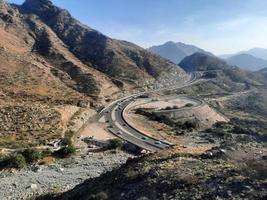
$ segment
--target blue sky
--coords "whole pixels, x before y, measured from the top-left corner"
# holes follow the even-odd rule
[[[70,11],[72,15],[83,23],[92,27],[113,38],[127,40],[135,43],[143,47],[148,47],[152,45],[158,45],[170,40],[193,44],[217,54],[231,53],[255,47],[260,47],[267,48],[267,0],[52,0],[55,4]],[[10,0],[10,2],[21,4],[24,0]]]

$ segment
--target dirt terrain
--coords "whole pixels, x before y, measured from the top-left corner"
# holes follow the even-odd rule
[[[165,133],[171,130],[166,125],[160,124],[157,122],[152,122],[146,118],[136,113],[136,109],[143,109],[148,110],[151,112],[155,112],[157,115],[170,117],[173,121],[177,121],[184,122],[193,118],[197,120],[200,124],[199,130],[201,130],[209,128],[217,122],[225,122],[229,121],[229,119],[208,106],[207,104],[200,102],[195,102],[194,100],[190,100],[190,98],[170,96],[166,96],[158,99],[155,98],[151,99],[141,99],[128,106],[125,112],[125,118],[129,124],[136,128],[142,132],[152,137],[160,139],[164,139],[168,141],[168,134]],[[185,106],[191,104],[189,108]]]
[[[129,42],[112,39],[74,19],[69,12],[56,6],[50,0],[27,0],[21,5],[10,5],[6,1],[0,0],[0,164],[0,199],[77,199],[81,200],[96,199],[136,200],[163,199],[232,199],[263,200],[267,198],[267,167],[266,163],[267,155],[267,101],[266,78],[263,72],[251,73],[229,65],[216,57],[198,53],[185,58],[181,63],[181,67],[138,46]],[[122,114],[108,111],[111,115],[111,119],[97,115],[108,105],[121,98],[139,92],[154,90],[153,94],[142,94],[139,99],[131,96],[132,103],[127,106],[123,115],[126,121],[120,125],[123,131],[129,125],[145,134],[133,139],[148,145],[148,140],[155,138],[150,145],[154,147],[167,146],[152,153],[139,144],[134,145],[120,139],[115,134],[121,134],[117,129],[113,134],[107,129],[114,128],[108,123]],[[162,91],[156,89],[163,88],[171,88],[175,86],[182,88]],[[198,71],[189,75],[184,72]],[[119,104],[116,109],[122,109]],[[197,82],[197,79],[206,80]]]

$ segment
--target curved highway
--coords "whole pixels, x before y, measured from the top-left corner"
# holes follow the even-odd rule
[[[186,87],[193,84],[197,82],[197,75],[193,73],[190,79],[182,85],[167,88],[163,88],[154,90],[131,95],[120,99],[115,101],[110,104],[99,113],[99,119],[105,115],[106,123],[109,123],[108,129],[111,133],[143,149],[153,152],[160,150],[165,149],[172,145],[167,142],[158,140],[148,136],[146,134],[139,131],[127,123],[123,116],[123,112],[128,105],[133,102],[139,97],[145,94],[172,90],[179,89]]]

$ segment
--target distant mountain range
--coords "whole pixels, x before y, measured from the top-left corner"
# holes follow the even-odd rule
[[[230,54],[220,55],[219,57],[225,60],[228,64],[233,65],[235,65],[243,69],[253,71],[257,71],[263,68],[267,67],[267,49],[261,48],[254,48],[246,51],[242,51],[235,54]]]
[[[218,57],[225,59],[227,59],[233,56],[241,54],[248,54],[253,56],[259,58],[266,60],[267,60],[267,49],[261,48],[252,48],[252,49],[244,51],[242,51],[232,54],[227,54],[219,55]]]
[[[203,53],[209,55],[213,55],[213,54],[202,49],[193,45],[190,45],[179,42],[176,43],[172,41],[170,41],[158,46],[153,46],[148,49],[151,52],[161,56],[177,64],[186,57],[198,52],[199,53]]]
[[[267,67],[267,60],[266,60],[259,58],[253,56],[249,54],[239,54],[234,56],[233,56],[227,59],[226,60],[227,63],[231,65],[234,65],[246,70],[253,71],[257,71],[263,68]]]
[[[224,60],[227,64],[239,67],[239,68],[250,71],[257,71],[266,67],[267,67],[267,49],[261,48],[255,48],[245,51],[241,51],[235,54],[231,54],[219,55],[218,57]],[[193,45],[190,45],[179,42],[176,43],[172,41],[170,41],[161,45],[149,47],[151,48],[147,49],[151,52],[169,60],[176,64],[179,64],[183,59],[196,53],[200,53],[211,56],[215,57],[212,53],[204,50],[200,48]]]

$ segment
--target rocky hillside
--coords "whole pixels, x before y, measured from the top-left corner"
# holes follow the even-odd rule
[[[153,83],[169,76],[178,81],[184,71],[177,66],[160,57],[153,55],[147,51],[131,43],[112,39],[82,24],[71,16],[67,11],[55,6],[48,0],[27,0],[21,5],[10,5],[5,0],[0,0],[0,108],[1,112],[0,121],[6,124],[0,127],[0,147],[6,147],[7,141],[14,143],[20,139],[36,137],[37,144],[40,137],[42,141],[50,138],[46,136],[51,135],[50,140],[61,136],[66,127],[63,126],[61,119],[66,118],[58,112],[58,107],[62,106],[91,107],[97,107],[103,104],[107,99],[114,98],[124,90],[130,91],[134,88]],[[49,123],[54,120],[57,124]],[[36,124],[29,127],[29,123]]]
[[[244,71],[234,66],[229,65],[224,61],[218,58],[200,53],[196,53],[191,56],[187,57],[181,61],[180,65],[184,70],[188,72],[195,71],[199,71],[202,75],[203,79],[204,78],[210,79],[209,83],[208,81],[209,87],[207,84],[198,88],[199,92],[203,90],[207,92],[207,86],[212,90],[216,89],[219,92],[226,92],[241,91],[250,89],[264,84],[264,81],[256,76],[255,73]]]
[[[243,199],[244,197],[255,200],[263,199],[266,197],[265,182],[266,175],[263,171],[266,167],[266,162],[264,165],[264,159],[257,155],[257,161],[253,164],[250,158],[238,160],[238,156],[243,154],[243,150],[240,148],[235,151],[239,153],[233,153],[233,150],[228,150],[235,147],[229,147],[226,149],[215,148],[209,152],[200,155],[184,153],[163,152],[158,154],[132,161],[128,161],[126,165],[114,171],[107,173],[96,179],[90,179],[70,191],[58,196],[48,196],[37,199],[42,200],[66,200],[77,199],[82,200],[105,199],[112,199],[125,200],[123,199],[138,200],[185,199],[194,199],[198,200],[205,199]]]
[[[0,29],[1,35],[1,54],[4,66],[13,65],[18,68],[23,65],[27,65],[31,73],[24,72],[25,79],[31,79],[30,76],[38,81],[43,77],[47,76],[44,81],[48,81],[53,82],[57,86],[61,85],[60,91],[65,91],[69,90],[75,94],[78,93],[83,96],[92,97],[108,96],[117,91],[126,84],[130,84],[139,86],[145,82],[153,81],[158,78],[164,73],[172,72],[178,74],[184,72],[176,66],[161,58],[153,55],[141,48],[133,44],[123,41],[114,40],[82,24],[71,16],[68,12],[53,5],[51,1],[47,0],[26,0],[22,6],[10,5],[1,0],[1,25]],[[9,71],[1,67],[1,70],[6,73]],[[33,72],[40,73],[38,79],[36,74],[32,74]],[[41,71],[45,71],[46,75],[41,75]],[[22,78],[22,74],[17,76]],[[47,83],[46,87],[51,87]],[[10,57],[7,61],[6,57]]]
[[[242,83],[252,83],[256,84],[257,80],[258,79],[252,79],[252,81],[249,77],[252,73],[244,71],[235,66],[228,65],[226,62],[216,57],[205,55],[207,54],[198,53],[196,53],[191,56],[189,56],[182,60],[179,65],[186,71],[189,72],[193,71],[212,72],[222,73],[231,79],[232,81]]]
[[[162,72],[173,70],[176,66],[173,65],[165,60],[151,54],[139,47],[131,43],[124,41],[120,41],[112,39],[82,24],[71,16],[68,12],[55,6],[48,0],[26,0],[24,4],[19,8],[20,12],[27,16],[34,14],[44,24],[49,27],[58,38],[61,41],[67,46],[69,51],[81,61],[85,64],[113,78],[125,80],[136,81],[142,82],[147,79],[151,79],[158,78]],[[43,47],[38,50],[42,53],[47,53],[47,47]]]

